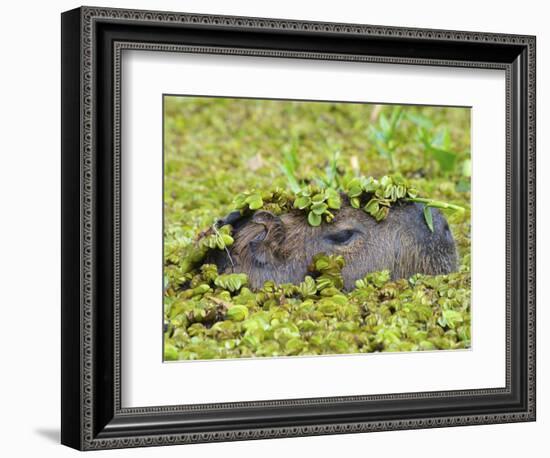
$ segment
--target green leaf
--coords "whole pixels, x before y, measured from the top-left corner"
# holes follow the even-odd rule
[[[453,310],[443,310],[442,314],[445,321],[445,322],[449,328],[454,329],[457,325],[458,324],[463,322],[463,317],[461,313]]]
[[[234,240],[229,234],[221,234],[221,237],[225,246],[230,246],[233,244]]]
[[[296,175],[296,171],[299,167],[298,150],[298,142],[296,138],[294,138],[291,144],[286,146],[283,150],[283,163],[279,166],[285,175],[289,184],[290,189],[295,193],[300,192],[300,187]]]
[[[318,215],[321,215],[326,212],[328,208],[327,204],[323,203],[316,203],[311,206],[311,212],[312,212]]]
[[[329,164],[326,168],[326,173],[325,171],[326,177],[325,182],[329,188],[337,186],[338,178],[338,162],[340,155],[340,151],[336,150],[332,156]]]
[[[293,173],[289,169],[282,165],[280,167],[281,171],[282,170],[286,177],[289,184],[290,189],[294,192],[296,193],[300,191],[300,186]]]
[[[378,200],[373,198],[365,205],[364,210],[370,214],[374,216],[378,211],[379,209],[379,204]]]
[[[392,185],[388,185],[385,189],[384,192],[384,196],[392,201],[395,201],[397,198],[397,186]]]
[[[235,305],[231,307],[230,307],[227,312],[227,318],[233,321],[241,321],[245,320],[248,316],[248,309],[246,306],[240,305]]]
[[[391,130],[394,131],[398,126],[403,116],[403,111],[401,107],[399,106],[395,106],[392,111],[390,123],[391,123]]]
[[[407,118],[418,126],[423,128],[425,129],[429,129],[433,128],[433,124],[431,120],[428,118],[424,116],[410,113],[407,113]]]
[[[330,264],[329,263],[329,258],[320,254],[314,257],[314,266],[315,270],[320,271],[322,271],[328,268]]]
[[[378,222],[384,219],[385,219],[389,212],[389,207],[380,207],[379,209],[374,216],[376,220]]]
[[[302,210],[308,207],[311,203],[311,199],[307,196],[301,196],[296,199],[294,203],[294,207]]]
[[[216,245],[218,249],[223,250],[226,246],[225,241],[222,235],[220,234],[221,235],[216,234],[216,239],[215,237],[216,243]],[[231,242],[233,241],[233,240],[230,236]],[[228,237],[227,234],[226,237]]]
[[[305,345],[304,341],[299,338],[290,338],[292,339],[288,340],[285,346],[285,349],[288,354],[296,354],[300,352],[305,346]]]
[[[387,118],[384,114],[385,113],[381,113],[380,116],[379,121],[380,119],[380,126],[385,133],[388,133],[391,129],[390,123],[389,122]]]
[[[243,194],[236,195],[233,201],[233,205],[236,209],[240,209],[245,207],[246,203],[246,200],[247,196]]]
[[[406,193],[406,189],[405,186],[401,185],[398,185],[396,189],[397,189],[396,197],[400,199],[401,198],[405,197]]]
[[[340,209],[341,207],[341,200],[339,196],[335,197],[329,197],[327,200],[328,207],[332,209]]]
[[[378,187],[379,186],[379,182],[371,177],[369,177],[364,183],[363,188],[365,192],[371,192],[375,191]]]
[[[225,289],[229,291],[234,292],[238,290],[243,286],[247,285],[248,281],[247,275],[243,273],[234,273],[232,274],[224,274],[219,276],[214,280],[214,284],[219,287]]]
[[[413,198],[417,197],[418,193],[418,191],[414,188],[409,188],[407,192],[407,195],[412,198]]]
[[[350,198],[357,197],[359,197],[362,193],[363,192],[362,188],[358,185],[359,186],[353,186],[349,189],[347,193]]]
[[[451,147],[451,139],[449,131],[447,128],[442,128],[436,133],[435,137],[432,142],[432,146],[448,151]]]
[[[305,186],[299,191],[301,196],[311,196],[312,192],[312,190],[310,186]]]
[[[315,295],[316,291],[316,286],[315,282],[311,276],[306,276],[304,280],[298,287],[299,290],[302,297],[306,298],[306,297]]]
[[[380,186],[385,189],[386,188],[390,185],[392,184],[392,178],[386,175],[382,177],[380,181]]]
[[[428,226],[431,232],[434,232],[433,221],[433,219],[431,209],[429,206],[424,206],[423,212],[426,223]]]
[[[313,212],[309,212],[308,217],[308,223],[312,226],[318,226],[320,225],[322,220],[321,215],[317,214]]]
[[[443,172],[450,172],[454,170],[454,168],[457,156],[452,152],[434,147],[430,147],[428,150],[432,156],[440,166]]]
[[[261,196],[258,194],[252,194],[251,196],[247,197],[246,202],[251,210],[256,210],[262,208],[263,204],[263,200]]]
[[[178,360],[178,352],[176,348],[172,345],[167,343],[164,348],[164,360],[169,361],[173,361]]]
[[[311,199],[313,203],[320,203],[325,201],[326,200],[326,196],[323,194],[319,193],[315,195]]]
[[[339,194],[337,190],[333,188],[327,188],[325,191],[325,195],[327,198],[327,199],[340,197],[339,196]]]

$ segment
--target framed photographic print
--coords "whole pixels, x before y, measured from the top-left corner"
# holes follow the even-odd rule
[[[62,14],[62,444],[83,450],[527,421],[535,420],[535,37],[527,36],[83,7]]]

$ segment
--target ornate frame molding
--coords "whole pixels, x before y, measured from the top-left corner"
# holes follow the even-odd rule
[[[78,392],[80,411],[78,428],[67,433],[63,442],[80,449],[96,449],[313,435],[524,421],[535,420],[535,106],[535,38],[529,36],[313,22],[289,20],[235,17],[83,7],[72,14],[70,21],[78,21],[79,51],[80,60],[78,69],[80,124],[78,139],[80,146],[79,169],[79,215],[72,215],[78,220],[80,253],[79,260],[79,312],[69,320],[79,325],[79,362],[78,369],[80,384]],[[97,333],[97,274],[96,259],[98,194],[95,157],[97,130],[97,25],[101,24],[197,26],[215,29],[246,31],[275,31],[308,34],[330,34],[419,40],[428,43],[435,41],[454,43],[485,43],[522,49],[522,58],[527,60],[523,84],[527,84],[525,104],[526,122],[526,206],[523,210],[527,218],[526,233],[526,327],[526,408],[517,412],[427,417],[378,421],[337,422],[314,425],[247,428],[222,431],[127,435],[124,430],[103,434],[97,423],[96,345]],[[511,189],[513,166],[512,150],[517,139],[512,138],[514,88],[512,84],[513,63],[368,55],[212,46],[197,46],[114,40],[113,60],[114,76],[113,82],[114,116],[112,125],[113,139],[113,253],[114,273],[112,294],[114,299],[114,374],[113,378],[114,416],[122,418],[134,415],[162,415],[204,410],[283,406],[308,406],[329,403],[381,400],[414,399],[505,394],[511,393],[511,344],[512,309],[510,283],[512,277],[511,232],[514,228]],[[326,398],[209,405],[172,406],[126,409],[121,408],[120,399],[120,119],[121,52],[126,49],[280,57],[334,60],[501,69],[506,71],[507,136],[507,248],[506,264],[507,282],[507,388],[495,389],[336,398]],[[74,374],[68,380],[74,381]]]

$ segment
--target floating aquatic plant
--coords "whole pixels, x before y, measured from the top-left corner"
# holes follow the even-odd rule
[[[342,207],[341,195],[347,196],[351,206],[355,208],[361,208],[378,222],[386,218],[392,206],[400,201],[421,203],[424,207],[424,215],[426,223],[433,233],[434,229],[430,207],[463,212],[464,208],[460,206],[437,200],[418,196],[418,191],[401,176],[384,176],[379,180],[372,177],[361,176],[342,180],[343,185],[337,188],[331,187],[321,187],[309,184],[305,185],[295,192],[278,189],[272,192],[247,191],[236,196],[233,202],[235,208],[244,212],[262,209],[269,210],[275,210],[276,214],[293,209],[303,210],[307,215],[307,221],[312,226],[318,226],[324,221],[330,223],[334,218],[334,212]]]
[[[342,291],[343,284],[341,271],[345,264],[341,256],[318,254],[311,263],[309,275],[298,285],[276,285],[268,281],[260,291],[253,292],[246,287],[246,274],[217,275],[215,265],[205,265],[190,278],[195,288],[179,291],[169,291],[165,316],[167,325],[165,355],[166,360],[235,358],[257,356],[276,356],[360,353],[379,351],[404,351],[469,348],[470,342],[470,289],[469,276],[461,273],[433,277],[417,275],[408,280],[391,281],[389,271],[371,273],[356,282],[356,289],[348,293]]]
[[[374,108],[367,104],[332,104],[186,97],[166,97],[165,101],[164,276],[164,360],[215,359],[453,349],[470,348],[470,175],[469,148],[470,117],[468,109],[402,106],[402,115],[392,106]],[[410,199],[425,205],[458,205],[466,210],[449,212],[447,217],[458,248],[459,272],[434,277],[419,275],[393,282],[389,272],[374,272],[357,281],[353,290],[345,293],[338,284],[343,260],[319,254],[301,284],[277,285],[267,281],[259,291],[250,291],[245,278],[219,273],[216,265],[204,264],[206,251],[232,247],[232,226],[214,226],[218,218],[236,208],[248,213],[260,208],[278,214],[289,211],[302,211],[307,220],[314,200],[301,208],[293,206],[304,188],[310,188],[309,199],[322,191],[324,199],[316,208],[322,224],[330,224],[330,216],[339,210],[331,207],[325,189],[335,189],[342,200],[356,198],[363,211],[373,197],[380,200],[377,210],[373,202],[366,211],[375,218],[381,207],[393,208],[383,204],[386,199]],[[394,174],[387,197],[380,177],[375,190],[368,175],[381,177],[389,172],[402,174],[405,185]],[[447,156],[433,148],[457,153],[451,169]],[[418,119],[430,119],[422,131]],[[376,136],[370,125],[385,135]],[[291,184],[284,166],[295,180]],[[440,132],[445,132],[442,142],[438,142]]]

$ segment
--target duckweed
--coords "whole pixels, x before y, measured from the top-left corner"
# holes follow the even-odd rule
[[[309,103],[254,100],[167,97],[165,101],[164,277],[164,360],[184,360],[319,355],[381,352],[451,350],[471,347],[470,269],[469,110],[456,108],[416,107],[377,107],[365,104]],[[250,290],[246,274],[221,274],[213,264],[203,264],[208,249],[224,250],[232,245],[231,226],[216,227],[216,221],[236,208],[245,211],[265,209],[277,214],[292,208],[302,211],[311,225],[328,224],[341,205],[340,191],[344,193],[352,206],[360,207],[376,219],[383,219],[395,201],[405,198],[445,208],[459,207],[465,210],[446,213],[459,253],[459,271],[449,275],[433,276],[419,275],[391,282],[390,271],[374,272],[357,281],[352,291],[343,291],[344,258],[319,253],[313,260],[302,283],[277,285],[267,281],[259,291]],[[369,176],[385,177],[377,181]]]

